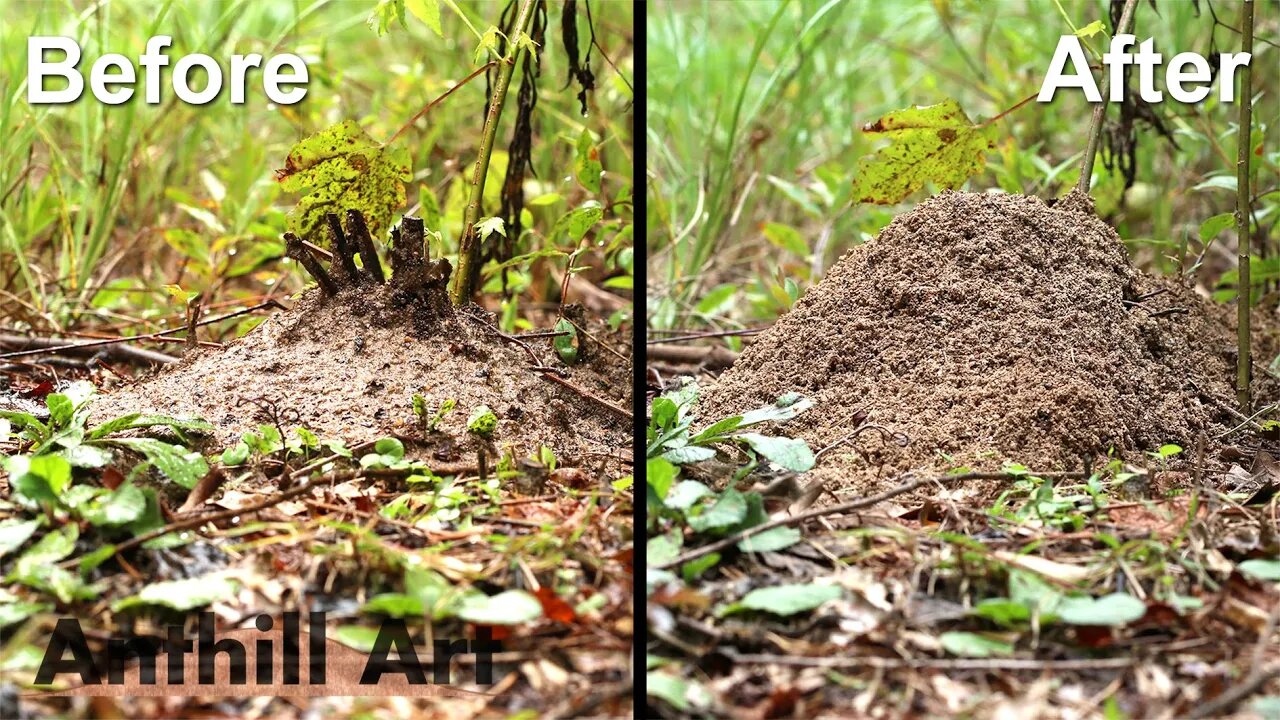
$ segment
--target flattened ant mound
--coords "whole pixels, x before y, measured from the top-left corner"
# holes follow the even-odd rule
[[[630,366],[580,334],[579,362],[568,369],[561,365],[546,336],[523,339],[501,333],[486,312],[475,306],[453,309],[447,296],[450,263],[426,257],[422,220],[409,217],[394,232],[389,254],[392,274],[386,278],[361,215],[349,211],[345,233],[336,215],[328,218],[333,254],[286,235],[288,255],[302,263],[317,282],[289,311],[278,313],[223,349],[192,349],[180,362],[96,402],[94,412],[100,419],[131,412],[202,416],[216,427],[215,441],[225,446],[277,415],[286,429],[303,425],[324,439],[340,439],[352,444],[393,434],[410,437],[409,452],[445,463],[476,461],[480,440],[467,432],[468,416],[477,406],[486,405],[498,416],[497,429],[485,443],[490,463],[509,451],[517,462],[536,456],[542,444],[555,451],[560,465],[613,473],[620,469],[619,458],[630,458]],[[432,432],[420,433],[411,405],[414,393],[423,395],[429,415],[451,400],[457,405]],[[575,320],[598,340],[626,347],[626,339],[612,338],[580,316]],[[327,272],[319,261],[332,257]]]
[[[824,455],[814,473],[854,486],[913,470],[997,469],[1008,460],[1039,470],[1080,469],[1082,458],[1104,456],[1111,450],[1141,464],[1142,453],[1172,442],[1192,451],[1202,431],[1209,439],[1240,423],[1224,406],[1234,405],[1235,337],[1225,309],[1211,305],[1176,280],[1157,278],[1135,270],[1117,233],[1095,215],[1088,197],[1074,193],[1051,207],[1037,198],[1017,195],[945,192],[895,219],[874,239],[851,250],[710,388],[697,411],[705,423],[765,404],[792,390],[813,398],[816,406],[778,430],[806,439],[815,451],[848,439]],[[1274,395],[1274,385],[1257,371],[1255,397]]]

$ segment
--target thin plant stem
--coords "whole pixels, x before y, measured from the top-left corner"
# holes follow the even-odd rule
[[[1251,406],[1250,370],[1251,360],[1251,293],[1250,260],[1252,248],[1250,228],[1250,196],[1251,94],[1251,64],[1242,66],[1238,100],[1240,104],[1237,137],[1237,199],[1235,211],[1235,222],[1238,240],[1238,275],[1237,306],[1238,317],[1237,398],[1241,412],[1248,413]],[[1242,48],[1244,53],[1252,55],[1255,5],[1254,0],[1245,0],[1241,8]]]
[[[1082,161],[1081,171],[1077,186],[1078,191],[1086,194],[1089,192],[1092,170],[1097,152],[1110,89],[1110,73],[1103,71],[1100,85],[1100,99],[1093,111],[1086,148]],[[1120,35],[1129,33],[1138,0],[1126,0],[1115,34]]]
[[[522,0],[509,42],[510,50],[507,57],[502,60],[483,129],[479,153],[472,180],[469,201],[464,213],[463,232],[458,254],[458,261],[450,291],[451,300],[456,307],[465,303],[472,297],[475,273],[474,266],[479,262],[480,244],[475,224],[479,221],[488,169],[500,119],[513,72],[521,56],[524,45],[521,41],[533,16],[533,12],[538,0]]]

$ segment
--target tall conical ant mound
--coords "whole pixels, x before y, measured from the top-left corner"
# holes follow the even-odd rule
[[[815,406],[779,431],[805,438],[815,450],[837,443],[862,425],[877,426],[824,454],[817,470],[854,478],[965,466],[992,470],[1009,460],[1038,469],[1079,469],[1084,456],[1100,457],[1113,449],[1129,458],[1171,442],[1193,449],[1202,430],[1211,438],[1237,423],[1223,407],[1234,402],[1234,333],[1220,312],[1177,281],[1152,277],[1134,269],[1116,232],[1094,214],[1088,197],[1074,193],[1051,207],[1037,198],[1017,195],[945,192],[895,219],[874,239],[851,250],[707,392],[698,413],[707,422],[763,404],[794,390],[813,398]]]
[[[626,348],[628,342],[565,308],[566,316],[592,335],[579,332],[578,362],[568,367],[559,361],[546,332],[523,338],[501,332],[487,312],[477,306],[453,308],[446,293],[451,268],[447,260],[428,258],[422,221],[408,216],[392,233],[387,276],[361,214],[349,211],[345,230],[336,215],[327,216],[331,252],[286,234],[286,249],[317,281],[289,310],[271,316],[244,336],[222,348],[190,349],[180,362],[95,402],[94,415],[108,417],[135,412],[201,416],[215,425],[217,443],[230,445],[244,432],[279,418],[286,427],[306,427],[323,438],[355,443],[395,434],[412,440],[410,451],[446,464],[474,460],[482,444],[491,463],[508,454],[516,462],[537,456],[544,445],[556,453],[559,465],[619,473],[630,458],[630,366],[603,346]],[[483,405],[497,416],[497,429],[484,439],[468,431],[468,416]],[[419,395],[429,421],[414,416],[414,395]]]

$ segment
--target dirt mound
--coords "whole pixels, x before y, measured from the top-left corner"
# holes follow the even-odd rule
[[[468,417],[476,407],[487,405],[499,419],[487,453],[491,462],[509,451],[517,462],[536,456],[542,444],[554,450],[561,466],[591,468],[614,474],[621,469],[620,458],[630,458],[631,424],[621,409],[630,408],[630,365],[602,349],[595,340],[582,338],[579,364],[563,369],[560,383],[530,369],[531,365],[561,365],[546,336],[515,341],[501,337],[488,314],[474,306],[453,311],[444,294],[448,276],[448,263],[428,263],[420,256],[402,257],[394,246],[390,254],[395,275],[385,282],[380,273],[346,263],[357,250],[340,244],[327,274],[308,258],[308,269],[326,280],[305,294],[292,309],[275,315],[224,349],[197,349],[156,375],[98,400],[93,409],[98,421],[131,411],[199,416],[215,425],[220,445],[234,443],[241,433],[268,421],[261,408],[274,406],[281,414],[286,427],[305,426],[324,439],[337,438],[351,444],[394,434],[418,437],[411,401],[415,392],[423,395],[432,414],[450,399],[457,405],[424,440],[409,447],[412,453],[447,462],[476,460],[475,438],[467,432]],[[601,342],[612,340],[591,330]]]
[[[951,467],[996,468],[1007,459],[1039,469],[1079,468],[1081,458],[1114,449],[1128,457],[1172,442],[1191,449],[1202,429],[1213,435],[1236,422],[1211,400],[1234,401],[1234,334],[1220,311],[1177,283],[1137,272],[1116,232],[1093,214],[1088,198],[1072,194],[1052,208],[1037,198],[1016,195],[945,192],[892,221],[877,238],[852,250],[711,387],[698,410],[702,420],[710,421],[773,401],[785,392],[798,391],[814,399],[816,406],[781,430],[806,439],[816,451],[838,441],[864,421],[883,427],[887,433],[869,432],[823,456],[815,472],[852,478]]]

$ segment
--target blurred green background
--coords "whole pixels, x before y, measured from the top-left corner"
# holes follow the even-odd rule
[[[665,0],[648,5],[648,184],[649,322],[651,329],[686,328],[730,329],[768,324],[850,247],[872,237],[895,216],[937,189],[925,189],[899,206],[852,205],[850,194],[859,159],[874,152],[878,144],[859,129],[892,110],[955,98],[974,121],[993,117],[1037,93],[1059,37],[1101,20],[1105,29],[1087,39],[1100,52],[1109,44],[1111,3],[1098,0],[889,0],[878,2],[802,0],[744,2]],[[1187,238],[1185,268],[1204,255],[1196,278],[1223,300],[1234,296],[1235,237],[1230,227],[1202,242],[1200,228],[1207,219],[1234,209],[1237,105],[1219,103],[1216,82],[1210,99],[1193,106],[1168,101],[1135,110],[1134,130],[1116,135],[1135,139],[1133,183],[1098,159],[1092,189],[1100,214],[1115,225],[1141,266],[1177,273]],[[1060,91],[1051,104],[1030,103],[996,123],[997,146],[967,188],[1060,197],[1077,181],[1091,107],[1077,91]],[[1280,276],[1276,247],[1280,197],[1279,158],[1275,127],[1280,118],[1279,4],[1274,0],[1257,2],[1254,72],[1253,166],[1257,241],[1267,256],[1254,271],[1255,297],[1275,308],[1274,298],[1262,298]],[[1140,41],[1152,36],[1166,60],[1179,52],[1240,52],[1240,3],[1227,0],[1141,0],[1133,31]],[[1151,118],[1168,132],[1165,137],[1146,121]]]
[[[108,2],[0,0],[0,137],[4,137],[0,179],[0,326],[49,332],[85,327],[128,334],[146,332],[181,317],[186,296],[203,291],[205,306],[239,305],[301,289],[304,278],[291,262],[280,259],[285,214],[297,198],[281,193],[273,176],[296,141],[344,119],[355,119],[374,140],[386,141],[419,110],[476,69],[479,35],[498,22],[506,2],[467,2],[441,2],[443,39],[410,13],[381,32],[379,18],[391,5],[377,0]],[[602,202],[631,191],[632,4],[616,1],[591,3],[598,47],[590,60],[598,81],[588,117],[580,115],[576,85],[566,87],[567,62],[560,35],[561,2],[550,2],[531,160],[534,173],[525,184],[532,226],[517,243],[519,254],[547,249],[547,231],[559,216],[592,196],[572,178],[576,143],[585,128],[595,137],[605,170]],[[101,54],[114,51],[134,60],[154,34],[173,35],[159,106],[143,104],[141,81],[126,105],[104,106],[86,94],[71,106],[31,106],[26,97],[26,38],[30,35],[67,35],[80,41],[84,74]],[[454,251],[463,205],[463,175],[475,161],[487,99],[483,77],[454,93],[395,142],[411,150],[414,173],[405,213],[437,200],[443,212],[443,250]],[[210,104],[194,107],[177,100],[172,90],[172,62],[191,51],[209,54],[226,68],[232,54],[295,52],[309,63],[309,92],[300,104],[274,107],[262,91],[260,72],[251,73],[244,105],[231,105],[227,88]],[[629,224],[606,212],[606,220],[588,236],[598,273],[629,275]],[[486,214],[496,214],[520,78],[517,71],[499,134],[487,189]],[[538,281],[523,264],[512,270],[515,295]],[[590,35],[583,6],[578,4],[580,45],[584,56]]]

